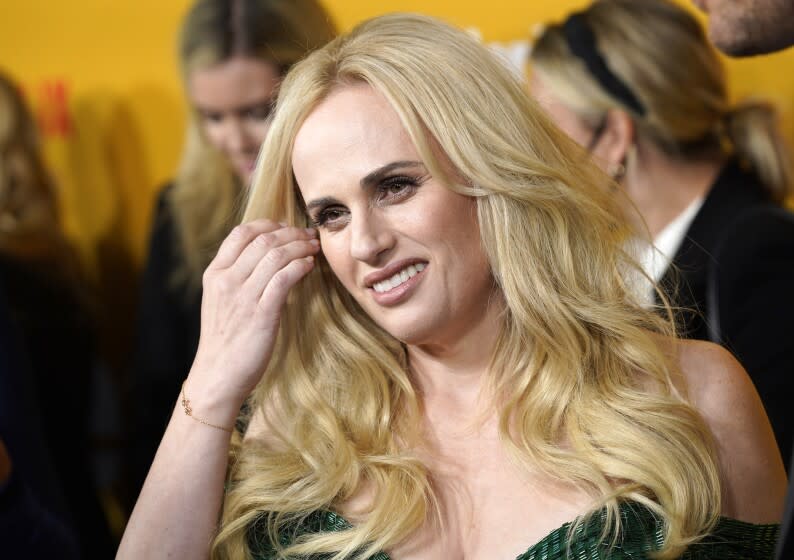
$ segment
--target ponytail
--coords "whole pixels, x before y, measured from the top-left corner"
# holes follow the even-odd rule
[[[751,165],[773,200],[778,203],[782,203],[786,197],[792,194],[792,183],[794,179],[791,157],[780,130],[777,112],[769,103],[754,101],[742,103],[730,110],[726,117],[727,132],[738,156]]]

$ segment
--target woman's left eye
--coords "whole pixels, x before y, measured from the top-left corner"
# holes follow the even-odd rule
[[[245,111],[244,116],[249,119],[254,120],[258,120],[263,121],[267,119],[272,111],[273,105],[272,103],[268,102],[248,109]]]
[[[377,197],[379,202],[384,201],[386,202],[405,198],[413,194],[420,184],[415,178],[399,176],[386,179],[379,184],[377,190]]]

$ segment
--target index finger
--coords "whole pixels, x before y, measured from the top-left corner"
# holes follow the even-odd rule
[[[234,264],[239,256],[247,245],[257,236],[264,233],[269,233],[284,227],[280,224],[268,219],[259,219],[236,226],[223,241],[215,257],[208,267],[208,269],[217,270],[227,268]]]

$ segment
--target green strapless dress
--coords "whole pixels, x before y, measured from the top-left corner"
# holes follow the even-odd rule
[[[649,553],[658,549],[663,539],[662,526],[650,510],[636,503],[624,503],[620,507],[622,522],[622,538],[612,547],[609,542],[599,542],[605,521],[605,512],[598,512],[576,528],[568,551],[568,531],[573,522],[567,523],[554,530],[519,556],[515,560],[642,560],[650,558]],[[721,517],[713,532],[698,543],[688,548],[680,558],[684,560],[773,560],[779,531],[779,524],[754,524]],[[352,527],[345,519],[333,512],[324,511],[311,514],[294,532],[290,530],[290,537],[311,532],[341,531]],[[269,560],[276,557],[263,526],[254,525],[249,532],[249,544],[256,560]],[[373,556],[368,560],[390,560],[388,555],[382,552]],[[306,560],[322,560],[328,556],[319,555]],[[282,545],[288,544],[288,539],[282,539]]]

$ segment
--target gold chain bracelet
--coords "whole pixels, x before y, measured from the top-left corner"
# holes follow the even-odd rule
[[[193,415],[192,407],[189,400],[186,396],[185,391],[185,387],[186,381],[184,381],[182,385],[181,392],[182,397],[181,402],[185,414],[194,420],[200,423],[210,427],[224,431],[229,433],[233,433],[233,429],[231,429],[208,422],[201,419]]]

